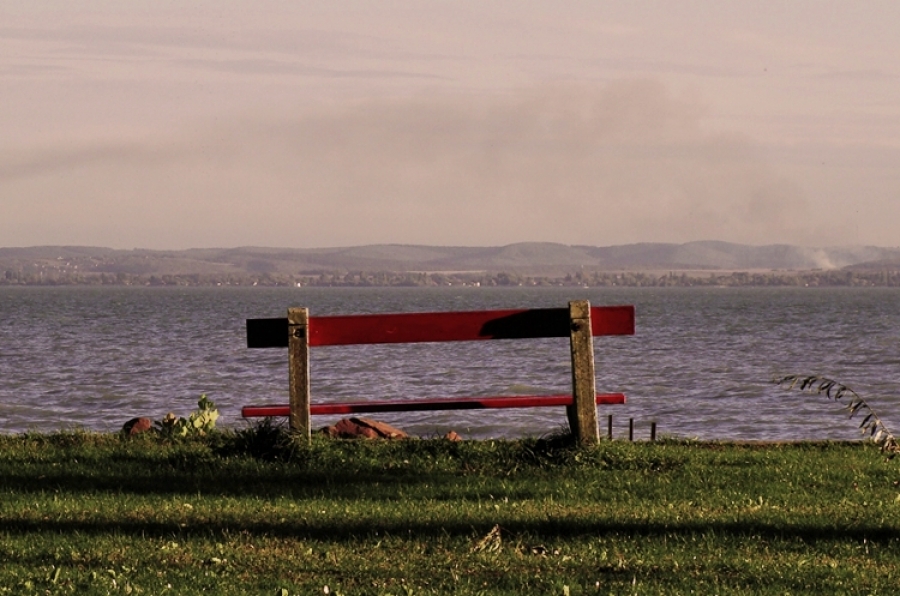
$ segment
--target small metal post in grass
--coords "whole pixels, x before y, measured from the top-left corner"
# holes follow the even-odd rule
[[[655,442],[656,441],[656,437],[657,425],[655,421],[651,423],[651,442]]]
[[[609,414],[611,415],[608,415],[608,430],[607,434],[609,440],[613,440],[613,415]]]
[[[634,439],[634,420],[633,418],[629,418],[629,441],[633,441]]]

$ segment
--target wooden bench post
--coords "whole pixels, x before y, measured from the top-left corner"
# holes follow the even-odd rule
[[[589,445],[598,443],[600,439],[596,413],[596,402],[595,375],[590,303],[586,300],[569,301],[570,327],[570,340],[572,371],[573,403],[567,407],[567,414],[571,431],[579,443]]]
[[[309,352],[309,332],[308,325],[309,321],[308,308],[288,308],[289,381],[290,391],[290,410],[289,423],[291,431],[311,438],[310,403]]]

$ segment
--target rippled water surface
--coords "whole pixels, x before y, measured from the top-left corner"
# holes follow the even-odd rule
[[[187,416],[203,392],[218,404],[224,425],[239,426],[241,405],[287,402],[287,358],[286,349],[251,350],[246,348],[245,318],[285,316],[287,306],[308,306],[312,315],[565,306],[570,299],[587,298],[595,305],[634,304],[638,312],[636,336],[595,338],[598,391],[624,391],[628,396],[628,405],[601,407],[603,430],[607,414],[613,414],[616,436],[626,433],[628,417],[635,420],[637,439],[647,435],[650,421],[656,421],[662,434],[702,438],[747,439],[856,438],[854,425],[838,407],[822,398],[772,387],[771,378],[792,373],[815,373],[838,378],[866,397],[893,430],[900,430],[900,293],[895,289],[776,289],[370,288],[0,288],[0,433],[80,427],[102,431],[117,430],[126,419],[143,414],[157,419],[170,410]],[[313,348],[311,374],[314,401],[570,392],[570,371],[567,339]],[[441,435],[451,428],[472,438],[544,435],[565,425],[563,408],[515,410],[377,415],[382,419],[421,436]],[[333,422],[332,418],[316,417],[317,426]]]

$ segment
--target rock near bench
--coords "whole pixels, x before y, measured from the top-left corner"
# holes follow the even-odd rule
[[[388,424],[371,419],[354,417],[341,419],[337,424],[322,429],[323,433],[331,437],[338,438],[395,439],[409,438],[407,433]]]

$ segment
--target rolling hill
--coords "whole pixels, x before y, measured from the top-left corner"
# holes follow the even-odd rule
[[[138,249],[122,250],[99,247],[45,246],[21,248],[0,248],[0,274],[51,271],[70,273],[119,275],[230,275],[264,274],[313,275],[324,272],[508,272],[526,275],[559,276],[576,271],[703,271],[770,270],[793,271],[826,270],[852,267],[857,269],[895,267],[900,263],[900,249],[869,246],[814,248],[785,245],[754,246],[715,241],[681,243],[644,243],[604,247],[567,245],[554,243],[521,243],[497,247],[448,247],[409,245],[380,245],[305,249],[252,247],[195,249],[172,251]]]

